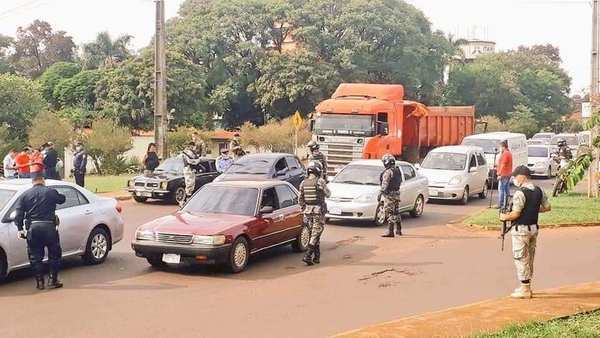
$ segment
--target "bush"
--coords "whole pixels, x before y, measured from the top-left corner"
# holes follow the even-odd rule
[[[488,116],[484,116],[479,120],[487,122],[487,132],[491,132],[504,131],[508,130],[508,129],[504,123],[498,117],[489,115]],[[484,132],[484,128],[482,124],[478,124],[477,126],[476,133],[482,133]]]
[[[32,125],[28,130],[29,140],[29,144],[37,149],[42,145],[50,141],[54,143],[56,151],[60,154],[62,154],[65,147],[69,145],[73,140],[75,135],[70,121],[61,118],[54,113],[50,112],[42,112],[33,120]]]
[[[141,163],[138,159],[134,157],[128,158],[122,155],[115,156],[108,156],[104,158],[101,164],[103,175],[108,175],[135,174],[141,172],[142,167]]]
[[[530,109],[522,105],[515,106],[516,111],[509,114],[510,118],[505,122],[511,132],[524,134],[528,137],[532,136],[539,131],[539,125],[534,115]]]
[[[0,155],[2,159],[7,155],[11,148],[12,149],[20,150],[24,145],[21,141],[15,138],[11,137],[8,127],[4,126],[5,125],[0,125]]]
[[[272,120],[268,123],[262,126],[258,127],[247,121],[241,128],[242,142],[243,146],[252,146],[262,151],[294,153],[295,137],[295,128],[290,117],[280,121]],[[298,147],[310,142],[311,134],[306,122],[298,129]]]
[[[110,171],[120,170],[124,168],[120,164],[124,159],[122,154],[133,147],[131,135],[128,129],[120,126],[115,122],[109,119],[102,118],[95,121],[92,126],[92,132],[83,139],[86,146],[88,153],[92,159],[99,175],[105,174],[103,171],[105,164]]]
[[[194,131],[198,132],[200,137],[205,143],[209,151],[212,147],[212,143],[211,139],[214,133],[210,131],[197,130],[193,128],[180,127],[176,130],[168,133],[167,140],[169,152],[172,155],[177,154],[184,150],[185,146],[192,140],[192,134]]]

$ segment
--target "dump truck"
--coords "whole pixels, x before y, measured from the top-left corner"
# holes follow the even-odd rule
[[[356,159],[378,159],[388,152],[400,159],[415,163],[434,147],[460,144],[465,136],[473,134],[475,122],[475,110],[473,106],[458,106],[428,107],[421,103],[404,99],[404,87],[399,84],[348,84],[340,84],[331,98],[318,104],[311,120],[312,137],[320,146],[321,151],[327,156],[328,166],[328,175],[333,175],[345,165]]]

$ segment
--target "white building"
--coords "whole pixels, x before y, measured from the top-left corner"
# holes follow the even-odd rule
[[[491,54],[495,53],[496,43],[492,41],[481,40],[477,39],[469,39],[464,43],[459,46],[463,53],[464,60],[468,61],[472,61],[481,55]]]

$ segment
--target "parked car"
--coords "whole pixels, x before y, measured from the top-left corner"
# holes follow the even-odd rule
[[[356,160],[343,167],[328,185],[332,196],[326,200],[328,212],[327,217],[333,219],[372,220],[378,225],[382,225],[386,222],[384,210],[377,200],[380,189],[380,176],[385,168],[380,160]],[[420,217],[429,198],[427,178],[419,174],[413,166],[406,162],[396,162],[403,175],[401,187],[401,197],[400,212],[408,212],[414,217]]]
[[[457,200],[466,205],[470,196],[477,193],[481,199],[487,198],[488,180],[488,165],[481,148],[472,146],[447,146],[434,149],[428,154],[419,167],[419,172],[429,179],[429,199]]]
[[[550,178],[554,176],[558,172],[559,168],[559,164],[552,158],[552,152],[550,146],[528,146],[528,166],[534,176],[544,176]]]
[[[136,202],[143,203],[150,199],[166,200],[175,203],[179,204],[186,198],[185,183],[183,173],[184,163],[182,157],[178,156],[166,160],[157,167],[152,174],[138,176],[128,181],[128,190],[132,195]],[[195,191],[204,185],[213,181],[219,174],[216,169],[215,163],[215,159],[203,159],[198,166],[203,169],[196,174],[196,178]]]
[[[225,264],[234,274],[246,268],[250,255],[273,247],[291,243],[294,250],[300,252],[307,250],[310,234],[308,227],[303,224],[303,216],[298,201],[298,192],[290,183],[279,181],[231,181],[206,184],[180,211],[172,215],[157,219],[138,228],[132,246],[137,256],[146,258],[152,266],[161,267],[167,264],[195,263],[206,264]]]
[[[553,136],[557,135],[556,134],[551,132],[541,132],[533,135],[532,140],[539,140],[543,143],[541,144],[549,144]]]
[[[553,148],[556,148],[559,140],[564,139],[567,143],[568,147],[575,152],[578,148],[581,142],[580,138],[577,134],[573,133],[564,133],[556,135],[551,139],[550,144]]]
[[[264,180],[279,180],[289,182],[297,189],[306,176],[306,172],[304,166],[297,157],[291,154],[279,153],[258,153],[244,156],[234,162],[230,168],[215,180],[219,182],[225,181]]]
[[[99,264],[104,262],[113,246],[123,238],[123,230],[124,222],[120,214],[121,208],[115,199],[100,197],[76,185],[60,181],[47,180],[46,184],[66,196],[66,203],[58,205],[56,213],[60,220],[59,232],[63,257],[81,256],[87,264]],[[29,266],[29,262],[25,240],[18,239],[17,233],[18,229],[14,223],[16,203],[17,199],[28,189],[32,187],[31,180],[25,179],[0,181],[0,281],[9,273]]]
[[[546,145],[549,143],[546,140],[542,139],[528,139],[527,141],[527,145],[539,145],[544,146],[542,145]]]

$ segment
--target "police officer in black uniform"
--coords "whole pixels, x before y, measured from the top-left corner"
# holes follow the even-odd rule
[[[58,274],[62,252],[59,239],[58,228],[58,220],[55,213],[57,204],[63,204],[65,201],[65,196],[59,193],[54,189],[45,186],[45,182],[41,172],[32,177],[33,187],[28,190],[19,197],[16,206],[16,212],[15,223],[18,228],[19,238],[27,240],[29,260],[34,271],[38,290],[42,290],[45,288],[43,268],[42,262],[44,258],[46,247],[48,251],[49,274],[48,288],[59,288],[64,285],[58,280]]]
[[[378,200],[383,204],[383,208],[388,225],[388,232],[381,237],[394,237],[394,227],[396,227],[396,234],[402,237],[401,217],[398,211],[400,202],[400,188],[402,181],[402,174],[399,168],[395,164],[395,157],[390,154],[385,154],[382,159],[385,169],[380,176],[381,188]]]

